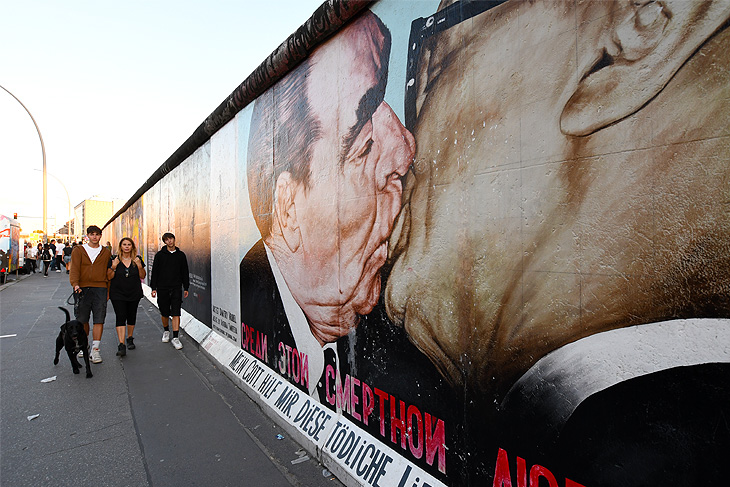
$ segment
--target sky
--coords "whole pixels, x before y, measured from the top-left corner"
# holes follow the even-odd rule
[[[72,217],[74,207],[91,196],[128,200],[158,167],[192,134],[210,113],[281,43],[313,14],[323,0],[128,0],[122,3],[105,0],[29,0],[4,3],[0,34],[0,84],[22,102],[36,121],[45,145],[47,173],[48,231],[52,232]],[[0,213],[11,217],[16,212],[24,233],[42,229],[43,202],[42,179],[43,159],[39,134],[24,107],[0,88]]]

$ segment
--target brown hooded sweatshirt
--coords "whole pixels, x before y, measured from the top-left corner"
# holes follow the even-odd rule
[[[103,247],[93,264],[82,245],[77,245],[73,250],[71,256],[71,264],[69,272],[69,279],[72,287],[97,287],[108,288],[107,270],[111,255],[109,248]]]

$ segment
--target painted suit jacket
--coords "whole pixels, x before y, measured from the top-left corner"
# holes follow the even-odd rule
[[[278,372],[282,355],[279,350],[279,342],[296,349],[296,345],[275,279],[268,260],[263,240],[259,240],[249,251],[240,263],[240,286],[241,345],[243,349],[248,351]],[[300,389],[307,391],[304,387],[298,384]]]
[[[271,266],[269,262],[263,240],[259,240],[249,251],[240,263],[241,346],[246,350],[264,362],[308,395],[307,383],[301,379],[303,363],[293,350],[299,350],[293,334]],[[337,341],[338,354],[340,358],[340,373],[344,374],[349,368],[346,363],[348,345],[346,337]],[[318,383],[323,377],[309,377],[310,382]],[[332,409],[332,407],[320,396],[320,402]]]

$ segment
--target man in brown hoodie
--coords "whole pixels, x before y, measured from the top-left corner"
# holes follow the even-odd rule
[[[88,243],[74,247],[72,254],[69,277],[75,293],[81,293],[81,299],[76,314],[76,319],[83,323],[85,331],[88,336],[90,319],[92,311],[94,320],[93,332],[93,341],[91,349],[91,362],[96,363],[102,363],[99,349],[106,313],[108,289],[107,269],[111,258],[111,253],[108,248],[100,246],[102,231],[98,226],[92,225],[87,228]]]

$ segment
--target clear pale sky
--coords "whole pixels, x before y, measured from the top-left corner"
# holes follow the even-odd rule
[[[48,232],[54,231],[70,218],[69,209],[95,194],[127,200],[155,170],[190,136],[195,129],[271,52],[312,15],[323,0],[194,0],[129,0],[121,3],[104,0],[30,0],[4,2],[0,35],[0,85],[12,92],[29,110],[39,126],[45,145],[48,176]],[[17,211],[24,233],[42,228],[42,155],[40,141],[32,121],[22,106],[4,91],[0,89],[0,213],[10,216]]]

